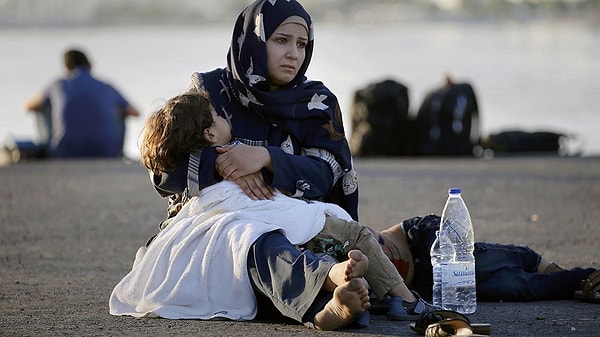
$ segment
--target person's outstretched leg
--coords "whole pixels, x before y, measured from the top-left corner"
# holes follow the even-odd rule
[[[343,259],[343,255],[352,250],[358,250],[367,256],[369,261],[369,268],[364,275],[370,286],[378,298],[382,298],[387,295],[394,296],[400,296],[409,301],[417,300],[405,284],[403,279],[391,261],[389,257],[385,255],[380,244],[368,227],[358,222],[346,220],[328,216],[323,229],[307,246],[311,250],[319,252],[322,247],[331,248],[321,242],[327,242],[338,254],[337,259]]]
[[[324,247],[328,250],[345,252],[349,250],[356,249],[365,254],[369,260],[369,267],[364,276],[378,299],[384,299],[386,295],[391,297],[387,315],[390,320],[415,320],[422,312],[434,310],[432,306],[420,298],[418,293],[410,290],[389,257],[384,253],[382,245],[376,238],[377,233],[361,223],[328,216],[324,228],[312,241],[308,246],[312,249]]]
[[[525,246],[494,244],[477,242],[475,246],[477,293],[478,300],[489,301],[528,301],[562,299],[572,299],[575,292],[581,288],[581,281],[587,278],[595,269],[591,268],[575,268],[568,270],[559,269],[553,272],[547,273],[539,272],[542,258],[538,253]],[[547,269],[547,265],[541,268]]]

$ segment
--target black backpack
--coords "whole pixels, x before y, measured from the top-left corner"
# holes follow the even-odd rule
[[[467,83],[454,83],[448,78],[446,85],[430,92],[424,100],[417,114],[416,123],[417,132],[415,148],[416,155],[427,156],[447,156],[454,155],[459,156],[472,155],[473,147],[478,143],[480,138],[478,105],[474,91],[471,85]]]
[[[528,153],[542,153],[551,154],[549,153],[559,154],[561,149],[561,143],[569,138],[567,135],[550,131],[541,131],[529,132],[518,130],[508,130],[489,135],[486,139],[482,140],[482,145],[487,149],[491,149],[495,154]]]
[[[407,86],[390,79],[372,84],[355,92],[351,109],[352,125],[352,134],[349,141],[352,154],[356,157],[379,156],[390,156],[405,155],[410,153],[409,138],[410,125],[409,114],[409,100]]]

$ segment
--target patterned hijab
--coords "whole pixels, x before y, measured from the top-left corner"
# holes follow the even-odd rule
[[[228,54],[228,67],[227,76],[231,91],[238,102],[248,110],[259,114],[273,125],[288,132],[307,147],[325,148],[334,154],[344,169],[348,171],[351,167],[351,157],[343,129],[342,116],[337,99],[320,81],[307,81],[305,74],[311,59],[314,45],[312,21],[308,13],[296,0],[259,0],[248,6],[239,16],[234,27],[231,44]],[[295,78],[289,83],[276,90],[269,90],[266,48],[266,41],[279,25],[291,16],[302,17],[307,24],[309,40],[305,50],[305,59]]]
[[[202,85],[212,97],[222,96],[225,91],[230,99],[212,99],[216,109],[234,117],[238,113],[256,113],[272,126],[282,130],[294,137],[303,147],[324,149],[333,154],[344,172],[354,174],[351,155],[344,131],[341,112],[337,98],[322,82],[307,80],[305,74],[311,60],[314,44],[312,20],[301,4],[294,0],[257,0],[244,9],[237,18],[233,32],[227,60],[228,67],[217,80],[205,78]],[[300,17],[306,22],[309,40],[305,48],[305,58],[295,78],[289,83],[276,90],[269,90],[266,41],[282,22],[293,16]],[[344,194],[356,192],[349,188]]]
[[[297,1],[281,0],[270,0],[268,1],[257,1],[250,5],[239,15],[234,27],[231,44],[228,54],[228,67],[231,72],[237,91],[255,93],[259,91],[255,86],[264,88],[268,91],[267,82],[268,78],[266,42],[276,29],[288,18],[292,16],[301,17],[306,22],[308,31],[308,43],[305,49],[305,59],[295,78],[281,89],[292,88],[305,81],[305,74],[312,57],[314,40],[311,17]]]

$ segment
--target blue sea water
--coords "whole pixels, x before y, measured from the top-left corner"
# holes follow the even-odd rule
[[[416,112],[427,92],[443,83],[445,75],[449,74],[457,81],[468,81],[474,86],[479,100],[482,133],[486,134],[511,129],[530,131],[544,130],[569,133],[578,137],[577,145],[585,155],[600,155],[600,30],[590,24],[568,21],[523,23],[457,22],[426,22],[371,26],[356,26],[316,25],[316,46],[308,77],[324,81],[338,96],[343,111],[348,137],[351,132],[349,112],[354,92],[370,83],[389,78],[397,80],[409,88],[412,112]],[[53,79],[63,73],[61,55],[66,48],[76,46],[88,51],[95,75],[112,83],[145,115],[140,118],[128,120],[126,155],[139,158],[137,143],[145,116],[160,105],[164,100],[183,91],[189,84],[191,74],[196,71],[205,71],[224,66],[231,32],[231,26],[145,26],[35,28],[7,28],[0,30],[0,65],[2,101],[0,112],[0,141],[9,136],[23,139],[34,137],[34,118],[22,110],[23,103],[32,95],[40,91]]]

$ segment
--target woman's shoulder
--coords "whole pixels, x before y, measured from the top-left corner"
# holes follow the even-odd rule
[[[319,80],[311,80],[307,79],[301,84],[301,88],[315,93],[315,94],[324,95],[328,96],[328,99],[337,99],[336,95],[321,81]]]
[[[191,79],[192,83],[191,84],[186,91],[189,92],[193,90],[206,90],[207,84],[215,83],[222,77],[226,70],[226,69],[222,68],[218,68],[211,71],[205,72],[195,72],[191,75]]]
[[[215,69],[210,71],[202,72],[194,72],[191,77],[193,78],[191,79],[198,78],[203,78],[216,76],[220,76],[224,73],[226,69],[224,68],[217,68]]]

